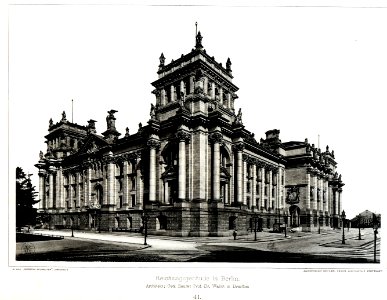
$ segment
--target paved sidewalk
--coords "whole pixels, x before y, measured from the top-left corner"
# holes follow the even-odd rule
[[[78,238],[94,240],[98,240],[116,242],[136,244],[144,245],[144,237],[139,235],[131,235],[111,232],[107,233],[101,232],[102,233],[89,232],[74,230],[74,239]],[[154,250],[195,250],[197,243],[193,242],[185,242],[174,240],[159,239],[154,236],[150,236],[147,240],[147,244]],[[71,238],[71,230],[35,230],[36,233],[48,234],[49,235],[61,235],[67,238]]]

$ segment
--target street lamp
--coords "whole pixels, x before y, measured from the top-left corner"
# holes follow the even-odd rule
[[[361,240],[361,225],[360,227],[361,223],[360,225],[361,218],[360,213],[357,217],[358,229],[359,233],[358,231],[358,240]]]
[[[320,223],[321,220],[321,216],[319,216],[318,219],[318,234],[322,233],[321,232]]]
[[[286,214],[284,217],[285,228],[284,232],[285,230],[285,238],[287,238],[287,227],[288,217]]]
[[[345,244],[345,233],[344,228],[344,226],[345,228],[344,223],[346,217],[345,212],[343,209],[341,216],[342,220],[343,233],[342,234],[342,244]]]
[[[254,237],[254,241],[257,241],[257,226],[259,215],[255,213],[254,218],[254,233],[255,233]]]
[[[141,218],[143,219],[144,229],[144,245],[148,245],[146,240],[147,238],[147,225],[149,218],[149,216],[147,215],[145,215]]]

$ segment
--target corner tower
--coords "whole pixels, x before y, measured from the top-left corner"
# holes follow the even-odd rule
[[[228,57],[225,68],[221,63],[217,62],[213,56],[208,55],[202,44],[203,38],[199,30],[196,36],[196,44],[190,53],[183,55],[178,60],[173,60],[168,64],[165,63],[166,58],[162,52],[158,72],[158,79],[151,84],[156,88],[153,92],[156,96],[156,118],[161,121],[166,120],[182,107],[192,115],[202,115],[206,116],[215,109],[219,109],[225,115],[229,122],[233,121],[235,116],[234,107],[234,100],[237,98],[236,93],[238,89],[232,82],[231,60]]]

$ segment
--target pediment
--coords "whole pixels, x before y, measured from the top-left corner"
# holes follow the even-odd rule
[[[87,153],[89,154],[98,152],[101,148],[103,148],[109,144],[102,138],[96,135],[92,134],[90,134],[84,141],[84,143],[80,148],[78,153],[80,154]]]

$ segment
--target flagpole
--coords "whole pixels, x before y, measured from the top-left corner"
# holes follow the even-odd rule
[[[73,124],[73,98],[72,101],[72,117],[71,121]]]

